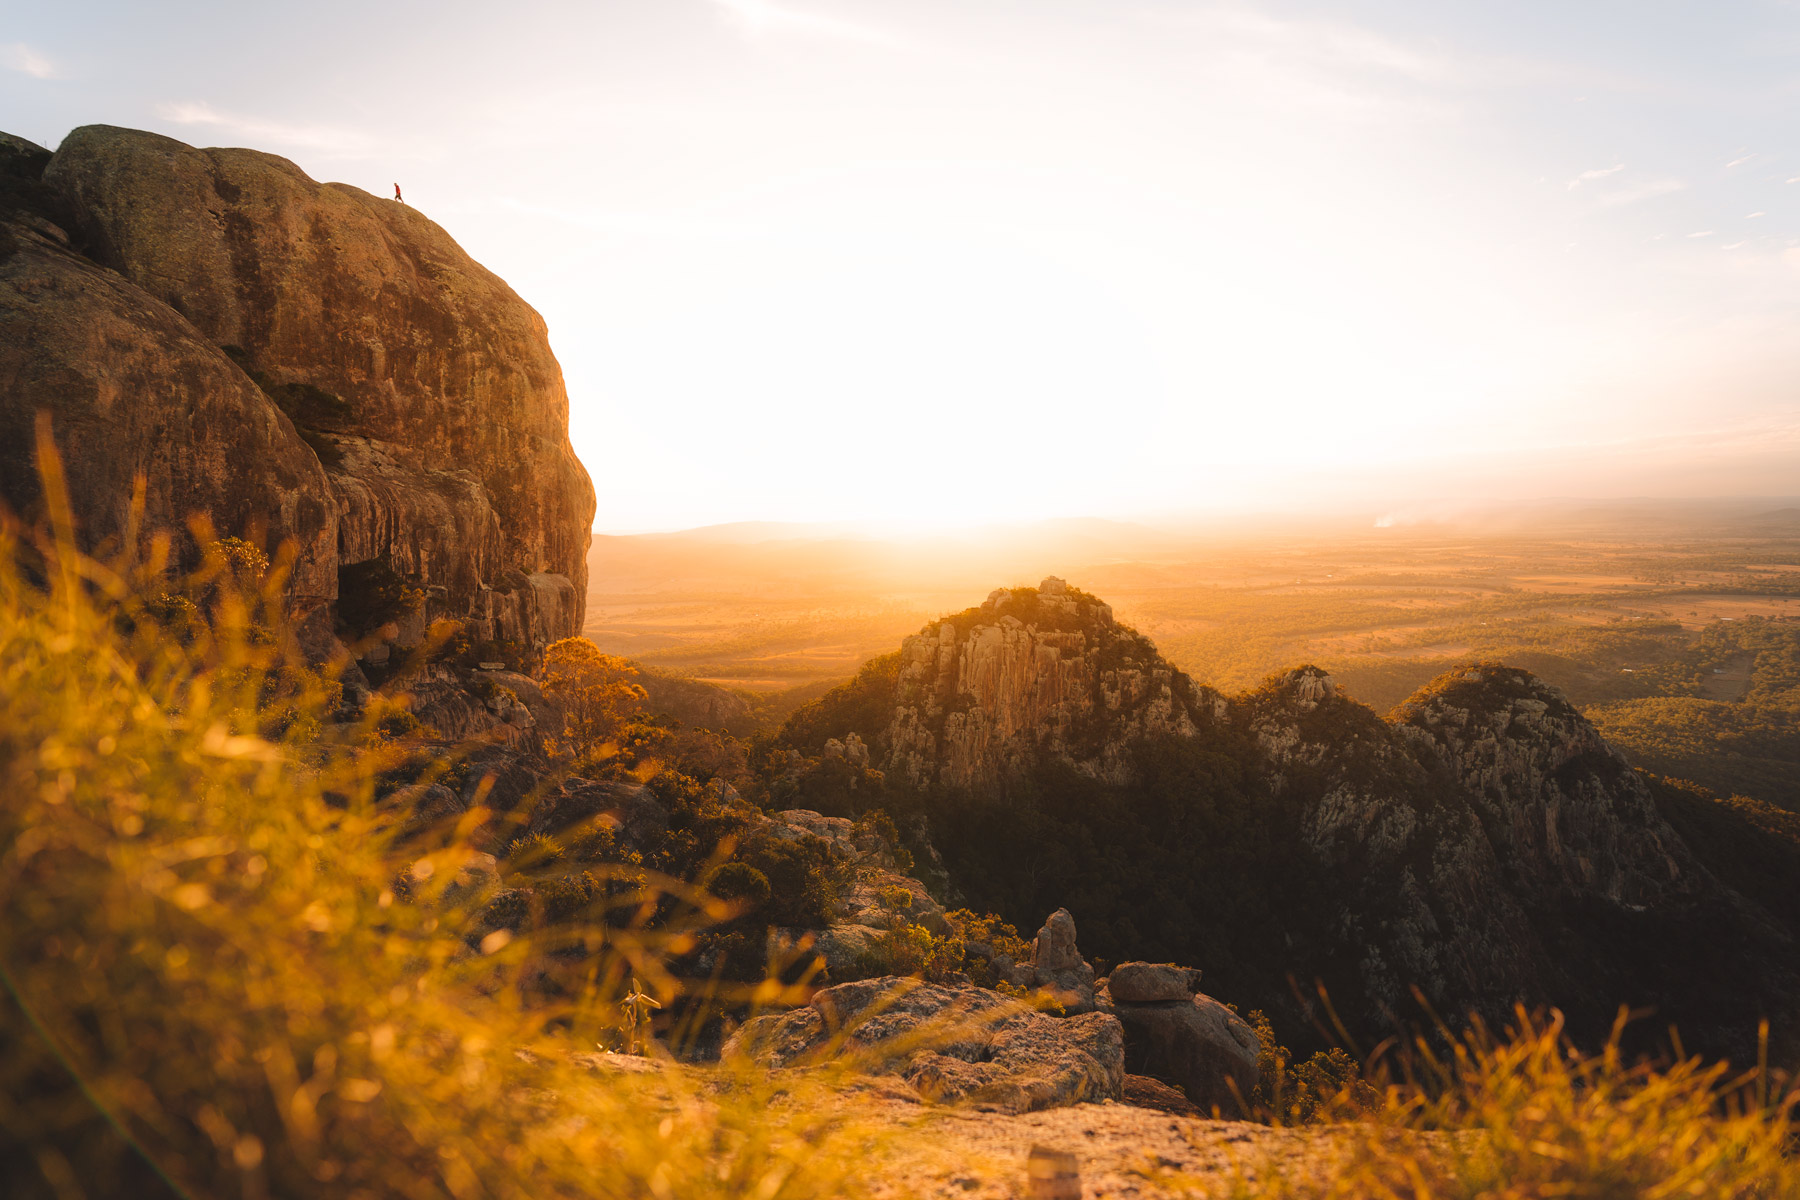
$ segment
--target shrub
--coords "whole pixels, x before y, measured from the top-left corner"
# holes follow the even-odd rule
[[[704,885],[706,890],[719,899],[738,903],[744,912],[755,912],[767,903],[771,895],[770,881],[763,872],[743,862],[726,862],[712,869],[705,878]]]
[[[898,912],[911,911],[915,898],[909,889],[897,886],[888,886],[880,889],[878,896],[883,905]]]
[[[962,941],[966,947],[963,969],[974,984],[1000,990],[1010,986],[995,968],[995,957],[1005,957],[1017,963],[1030,961],[1032,944],[1022,938],[1015,927],[994,914],[978,915],[966,908],[947,912],[946,917],[954,936]]]
[[[590,640],[580,636],[553,642],[545,652],[542,669],[542,683],[545,693],[562,705],[566,715],[566,736],[577,753],[597,747],[611,740],[629,716],[637,711],[648,694],[635,681],[637,668],[624,659],[602,653]]]
[[[536,895],[542,907],[543,918],[547,924],[568,924],[585,915],[596,900],[605,894],[605,889],[591,872],[583,872],[578,875],[565,876],[550,880],[539,886]]]
[[[1362,1066],[1340,1047],[1317,1052],[1295,1068],[1292,1053],[1279,1042],[1269,1017],[1255,1009],[1245,1018],[1259,1039],[1259,1082],[1247,1100],[1250,1114],[1279,1125],[1299,1125],[1328,1120],[1340,1120],[1349,1115],[1370,1112],[1378,1106],[1381,1096],[1363,1077]]]
[[[410,710],[399,707],[385,708],[377,718],[376,729],[382,737],[391,740],[408,738],[421,735],[425,729],[424,725]]]
[[[509,845],[507,853],[510,865],[516,869],[525,870],[549,866],[562,862],[565,857],[565,848],[555,837],[540,832],[516,839]]]
[[[855,820],[852,837],[859,843],[866,837],[876,837],[885,842],[890,849],[895,870],[904,873],[912,871],[915,864],[914,856],[902,843],[901,835],[894,821],[884,810],[877,808],[864,813]]]
[[[827,924],[845,885],[846,866],[835,857],[830,842],[810,835],[791,841],[760,837],[739,850],[739,857],[762,872],[770,883],[771,899],[763,914],[772,924],[813,929]]]
[[[858,956],[858,973],[864,977],[891,975],[914,976],[933,982],[943,983],[963,969],[965,946],[956,936],[936,936],[922,926],[900,920],[878,937],[871,948]]]

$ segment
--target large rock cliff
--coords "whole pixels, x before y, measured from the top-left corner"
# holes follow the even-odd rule
[[[328,633],[341,570],[380,561],[421,588],[428,598],[406,637],[437,616],[464,619],[477,639],[540,644],[578,631],[585,597],[585,552],[594,510],[593,488],[567,440],[568,399],[540,317],[422,213],[343,184],[317,184],[287,159],[246,149],[197,149],[155,134],[95,125],[73,131],[53,155],[12,138],[0,167],[6,178],[0,242],[0,443],[8,447],[0,498],[29,514],[36,504],[31,429],[37,413],[47,411],[70,471],[79,518],[94,541],[120,532],[134,476],[146,477],[148,519],[178,529],[190,514],[205,514],[222,533],[257,533],[296,543],[293,606],[315,636]]]

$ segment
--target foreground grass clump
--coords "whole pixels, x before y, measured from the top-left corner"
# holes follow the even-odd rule
[[[453,890],[469,849],[454,835],[402,844],[376,799],[376,779],[394,753],[369,725],[346,729],[326,721],[336,689],[298,664],[275,619],[281,563],[255,593],[238,590],[220,553],[176,589],[202,615],[176,637],[156,617],[171,608],[164,540],[142,561],[99,562],[75,552],[66,519],[57,535],[31,539],[0,528],[0,1195],[11,1197],[270,1197],[822,1196],[847,1194],[865,1142],[842,1104],[823,1101],[831,1077],[785,1081],[780,1096],[756,1074],[723,1067],[696,1084],[679,1072],[588,1053],[616,1031],[627,986],[670,987],[664,965],[691,937],[679,927],[600,929],[573,999],[525,1004],[523,981],[542,961],[530,934],[472,944]]]
[[[1800,1196],[1800,1127],[1793,1121],[1800,1094],[1764,1066],[1735,1075],[1725,1066],[1688,1058],[1667,1066],[1627,1062],[1620,1050],[1623,1014],[1608,1045],[1597,1055],[1583,1055],[1567,1041],[1559,1014],[1537,1019],[1520,1010],[1515,1027],[1500,1038],[1478,1024],[1439,1053],[1443,1040],[1421,1038],[1344,1098],[1339,1125],[1320,1127],[1321,1153],[1283,1161],[1243,1162],[1225,1195],[1264,1198],[1511,1200],[1544,1197],[1621,1200],[1703,1197],[1713,1200],[1784,1200]],[[1365,1111],[1367,1088],[1378,1082],[1382,1093],[1373,1111]]]

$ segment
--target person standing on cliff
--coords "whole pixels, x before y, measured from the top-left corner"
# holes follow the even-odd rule
[[[402,195],[400,185],[396,182],[394,185],[394,199],[398,202],[404,204],[403,196]]]

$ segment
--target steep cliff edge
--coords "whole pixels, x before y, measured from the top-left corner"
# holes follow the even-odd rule
[[[119,531],[134,474],[147,477],[149,519],[175,528],[196,511],[230,534],[265,528],[271,539],[293,539],[301,550],[292,589],[295,610],[315,637],[327,633],[343,570],[380,561],[427,594],[406,641],[437,616],[465,620],[476,639],[536,644],[578,632],[585,596],[585,553],[595,505],[590,481],[567,441],[568,401],[541,317],[418,211],[341,184],[317,184],[286,159],[245,149],[198,149],[150,133],[93,125],[72,132],[56,152],[9,149],[0,264],[0,439],[9,448],[1,499],[28,513],[36,501],[29,447],[36,412],[49,411],[71,473],[80,521],[95,541]]]
[[[1051,578],[1037,588],[1001,589],[979,607],[937,622],[790,721],[782,736],[795,754],[773,786],[790,802],[849,810],[876,805],[926,817],[956,885],[974,904],[1025,919],[1050,902],[1069,904],[1104,957],[1173,958],[1205,968],[1224,994],[1300,1016],[1286,977],[1326,982],[1340,1012],[1365,1033],[1381,1030],[1389,1013],[1415,1012],[1414,986],[1438,1012],[1507,1020],[1515,1003],[1559,1003],[1590,1033],[1603,1030],[1620,1004],[1648,1005],[1717,1051],[1749,1053],[1758,1016],[1791,1014],[1795,932],[1713,872],[1665,821],[1647,784],[1560,693],[1522,670],[1482,663],[1448,673],[1384,718],[1342,694],[1325,672],[1302,667],[1232,699],[1193,683],[1098,600]],[[867,745],[868,771],[847,776],[832,746]]]

